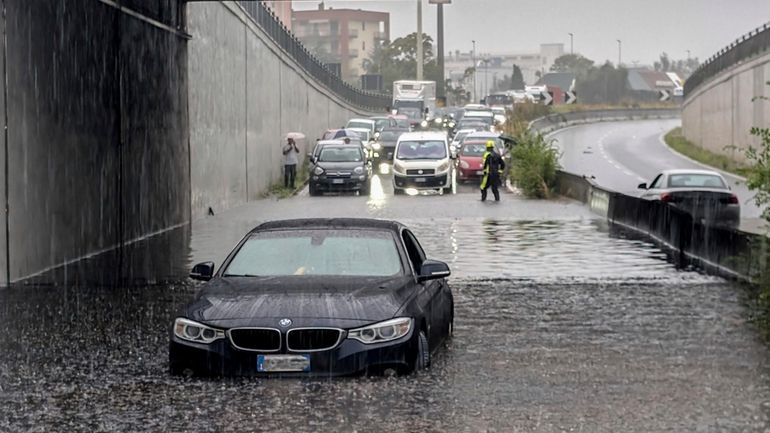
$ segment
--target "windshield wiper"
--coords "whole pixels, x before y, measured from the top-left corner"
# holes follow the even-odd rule
[[[224,277],[253,277],[251,278],[259,277],[259,275],[249,274],[224,274]]]

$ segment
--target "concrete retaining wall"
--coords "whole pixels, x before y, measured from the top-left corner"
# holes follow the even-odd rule
[[[683,106],[682,116],[683,132],[688,140],[710,151],[729,156],[738,161],[746,161],[742,150],[751,145],[757,146],[760,140],[750,135],[750,128],[755,127],[770,127],[770,102],[754,98],[761,96],[770,97],[770,86],[766,85],[770,78],[770,52],[752,60],[735,66],[718,75],[710,81],[696,88],[693,94],[688,94]]]
[[[7,39],[4,75],[8,85],[7,124],[8,139],[2,143],[4,155],[1,192],[7,189],[9,239],[5,239],[6,221],[0,221],[0,283],[4,284],[105,249],[117,247],[132,239],[189,221],[190,200],[187,125],[186,39],[177,30],[178,0],[163,0],[147,10],[148,16],[127,14],[115,4],[91,0],[71,0],[65,1],[5,1]]]
[[[205,216],[209,208],[218,211],[256,199],[273,183],[281,179],[283,137],[289,132],[303,132],[311,144],[325,129],[343,126],[349,118],[359,114],[341,100],[316,83],[258,27],[238,5],[232,2],[194,2],[187,5],[188,30],[192,36],[189,46],[189,92],[192,219]]]
[[[611,109],[609,110],[595,110],[579,111],[567,113],[557,113],[542,117],[530,122],[529,128],[545,134],[574,125],[602,122],[615,121],[657,119],[665,119],[678,118],[681,114],[679,109]]]

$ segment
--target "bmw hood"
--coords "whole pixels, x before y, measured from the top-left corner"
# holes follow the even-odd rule
[[[354,277],[282,276],[278,277],[238,277],[216,278],[205,285],[192,303],[187,306],[185,313],[187,318],[205,323],[227,327],[240,326],[265,326],[278,323],[280,319],[288,318],[297,326],[333,326],[346,327],[386,320],[393,317],[415,291],[410,277]]]

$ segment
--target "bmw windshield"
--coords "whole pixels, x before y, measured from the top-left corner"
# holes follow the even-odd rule
[[[243,244],[227,267],[224,276],[288,276],[311,275],[334,276],[367,276],[384,277],[400,275],[402,271],[400,256],[393,236],[390,232],[373,230],[340,230],[310,229],[308,230],[282,230],[256,233],[251,235]]]

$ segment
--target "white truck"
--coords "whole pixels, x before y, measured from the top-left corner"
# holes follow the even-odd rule
[[[400,80],[393,83],[393,102],[392,109],[398,114],[402,114],[407,116],[411,122],[420,122],[425,118],[426,110],[429,118],[436,108],[436,81],[431,81]]]

